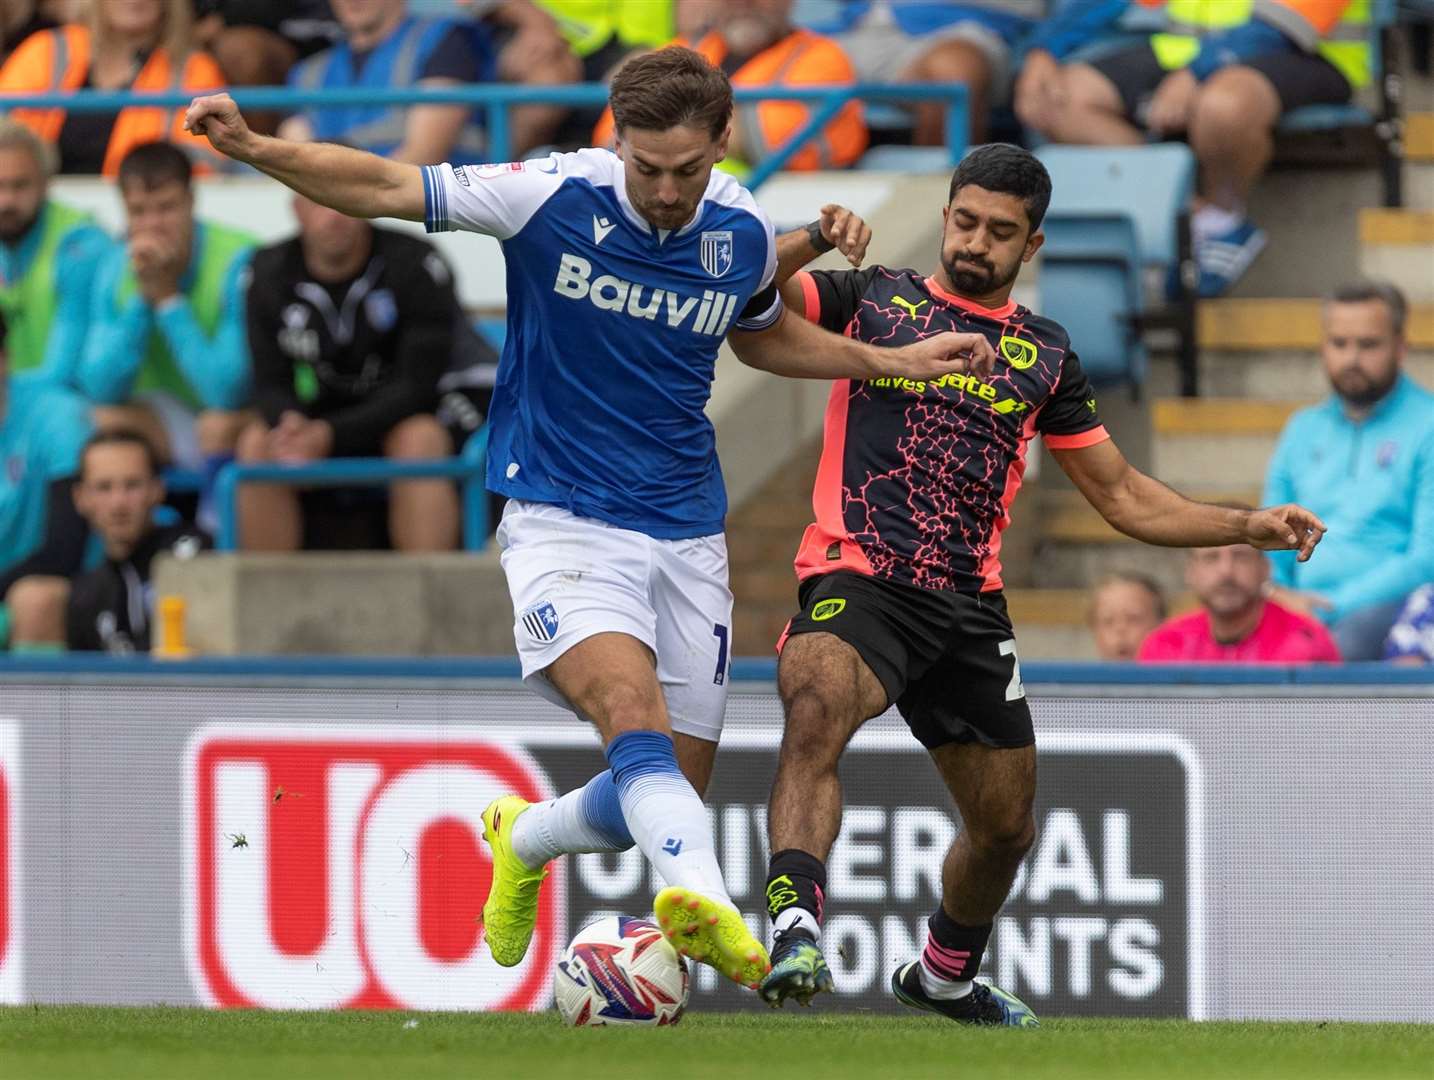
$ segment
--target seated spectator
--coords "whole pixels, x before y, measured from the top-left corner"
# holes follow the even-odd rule
[[[629,54],[656,48],[672,39],[676,32],[674,20],[674,0],[535,0],[536,5],[552,17],[572,52],[581,62],[580,80],[587,82],[605,81]]]
[[[51,17],[33,0],[8,0],[0,9],[0,65],[30,36],[41,31],[53,29],[60,24],[55,18]]]
[[[1379,660],[1389,630],[1408,594],[1434,578],[1434,396],[1402,373],[1407,306],[1403,294],[1391,284],[1365,282],[1343,287],[1325,304],[1322,355],[1333,393],[1324,403],[1296,412],[1285,427],[1268,468],[1264,499],[1270,504],[1296,499],[1322,518],[1330,530],[1312,558],[1304,563],[1276,557],[1274,578],[1281,603],[1317,617],[1329,626],[1346,660]]]
[[[967,86],[971,143],[984,143],[991,105],[1005,102],[1011,81],[1013,44],[1030,28],[1031,22],[1012,13],[1010,0],[980,0],[959,4],[938,4],[922,0],[861,0],[831,4],[834,21],[805,24],[830,35],[852,60],[859,83],[960,83]],[[915,105],[915,144],[937,146],[945,144],[945,106],[935,101]]]
[[[1185,580],[1201,606],[1197,611],[1168,620],[1151,632],[1139,649],[1138,659],[1143,662],[1283,663],[1338,662],[1341,656],[1328,631],[1317,621],[1265,597],[1270,577],[1269,561],[1264,553],[1245,544],[1193,550],[1189,553]]]
[[[295,199],[300,235],[257,252],[248,299],[248,334],[253,353],[255,398],[264,419],[245,429],[238,448],[241,462],[307,463],[333,456],[383,456],[397,460],[426,460],[452,456],[454,443],[434,415],[439,399],[438,383],[453,359],[455,328],[462,317],[448,267],[426,240],[348,217],[301,198]],[[413,480],[393,484],[388,508],[389,536],[396,549],[411,551],[452,550],[458,537],[458,504],[453,484],[445,480]],[[238,493],[241,545],[247,550],[296,550],[304,543],[306,513],[299,493],[289,486],[244,484]],[[310,531],[311,546],[349,546]]]
[[[212,57],[191,48],[191,0],[94,0],[89,19],[33,35],[18,48],[0,70],[0,92],[29,93],[85,89],[201,93],[224,86],[224,78]],[[218,162],[206,140],[183,130],[183,110],[130,106],[115,113],[70,113],[62,109],[15,109],[9,114],[58,147],[61,173],[116,175],[121,162],[136,145],[168,138],[195,156],[196,167],[206,171]]]
[[[512,16],[510,3],[491,9],[482,20],[470,24],[410,17],[405,0],[331,0],[346,40],[297,64],[290,73],[289,84],[297,89],[423,87],[440,87],[493,81],[500,77],[521,83],[571,82],[577,77],[579,66],[548,17],[524,4],[522,17],[532,24],[513,31],[514,41],[524,40],[524,49],[504,62],[497,47],[494,24]],[[408,107],[358,106],[307,110],[283,126],[286,137],[339,140],[397,160],[417,164],[482,161],[488,156],[481,109],[446,104]],[[512,153],[515,157],[548,139],[564,111],[547,106],[516,107],[511,113]],[[547,27],[546,44],[533,45],[537,16]]]
[[[283,85],[293,64],[335,44],[343,34],[327,0],[196,0],[196,37],[213,55],[231,85]]]
[[[1394,624],[1385,645],[1384,658],[1400,665],[1415,666],[1434,664],[1434,584],[1423,586],[1412,593]]]
[[[0,118],[0,309],[8,326],[9,365],[12,377],[41,378],[63,385],[74,385],[83,353],[97,269],[114,245],[88,214],[46,198],[56,156],[53,148],[16,120]]]
[[[78,479],[74,486],[74,500],[80,514],[103,545],[104,564],[75,578],[70,589],[64,629],[68,649],[123,654],[149,651],[153,608],[151,569],[155,556],[166,551],[184,559],[211,545],[208,537],[193,525],[156,525],[154,515],[166,495],[152,446],[139,434],[116,431],[94,435],[82,449]]]
[[[792,0],[730,0],[711,9],[715,20],[707,32],[694,40],[681,35],[672,43],[690,47],[728,74],[734,87],[777,85],[851,84],[856,80],[851,60],[833,40],[793,26],[790,20]],[[807,122],[812,107],[800,102],[770,100],[752,104],[739,104],[734,112],[724,168],[740,175],[779,148]],[[855,162],[867,148],[868,135],[859,101],[846,104],[815,140],[797,153],[786,166],[793,171],[847,167]],[[613,146],[615,134],[611,111],[606,109],[593,134],[597,146]]]
[[[78,379],[81,391],[97,405],[96,422],[103,429],[139,430],[164,461],[192,469],[214,471],[232,451],[240,430],[250,417],[241,412],[248,400],[249,362],[243,320],[243,289],[254,242],[239,231],[195,220],[190,162],[173,144],[157,142],[136,147],[120,166],[119,186],[127,221],[127,242],[108,255],[97,275],[93,316]]]
[[[1222,294],[1241,277],[1266,244],[1266,234],[1247,218],[1248,195],[1272,158],[1274,129],[1282,115],[1302,106],[1343,103],[1371,79],[1368,40],[1369,5],[1348,0],[1268,0],[1262,3],[1171,0],[1163,6],[1168,28],[1144,42],[1086,62],[1060,63],[1079,47],[1107,33],[1128,3],[1101,0],[1071,0],[1037,30],[1015,87],[1015,108],[1022,122],[1062,144],[1136,145],[1150,138],[1187,137],[1199,163],[1199,193],[1192,217],[1194,251],[1200,271],[1199,294],[1206,297]],[[1159,0],[1139,0],[1142,8],[1160,8]]]
[[[69,578],[82,568],[88,532],[70,496],[81,447],[92,431],[88,405],[76,394],[40,380],[15,381],[7,375],[3,324],[0,320],[0,461],[5,464],[0,470],[0,644],[7,638],[11,649],[54,650],[64,642],[64,613],[69,591]]]
[[[1160,587],[1146,575],[1118,571],[1103,578],[1092,591],[1088,621],[1099,660],[1116,662],[1135,660],[1144,638],[1166,618],[1166,602]]]

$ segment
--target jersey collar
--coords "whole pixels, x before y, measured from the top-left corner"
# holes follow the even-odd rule
[[[998,308],[987,308],[967,298],[959,296],[944,289],[933,276],[925,278],[925,285],[931,294],[945,303],[959,308],[969,313],[997,319],[1004,319],[1014,314],[1018,306],[1014,299],[1008,299],[1006,304]]]

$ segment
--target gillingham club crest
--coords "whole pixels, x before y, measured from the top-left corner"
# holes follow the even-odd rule
[[[704,231],[700,238],[700,259],[703,267],[713,278],[721,278],[728,272],[733,262],[733,233],[729,231]]]

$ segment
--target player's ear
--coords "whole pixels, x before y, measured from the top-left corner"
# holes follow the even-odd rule
[[[1044,233],[1038,229],[1031,234],[1027,241],[1023,252],[1022,259],[1022,263],[1029,263],[1042,246],[1044,242]]]
[[[729,122],[718,141],[717,151],[715,161],[720,162],[725,160],[727,156],[729,143],[732,135],[732,124]]]

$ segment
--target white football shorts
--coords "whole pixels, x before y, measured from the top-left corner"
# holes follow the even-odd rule
[[[665,540],[578,515],[553,505],[509,500],[496,535],[515,614],[514,633],[525,683],[549,700],[570,708],[542,672],[571,647],[598,633],[617,632],[639,639],[653,651],[673,730],[715,743],[722,729],[730,662],[730,632],[733,601],[729,587],[727,551],[724,534],[679,540]]]

